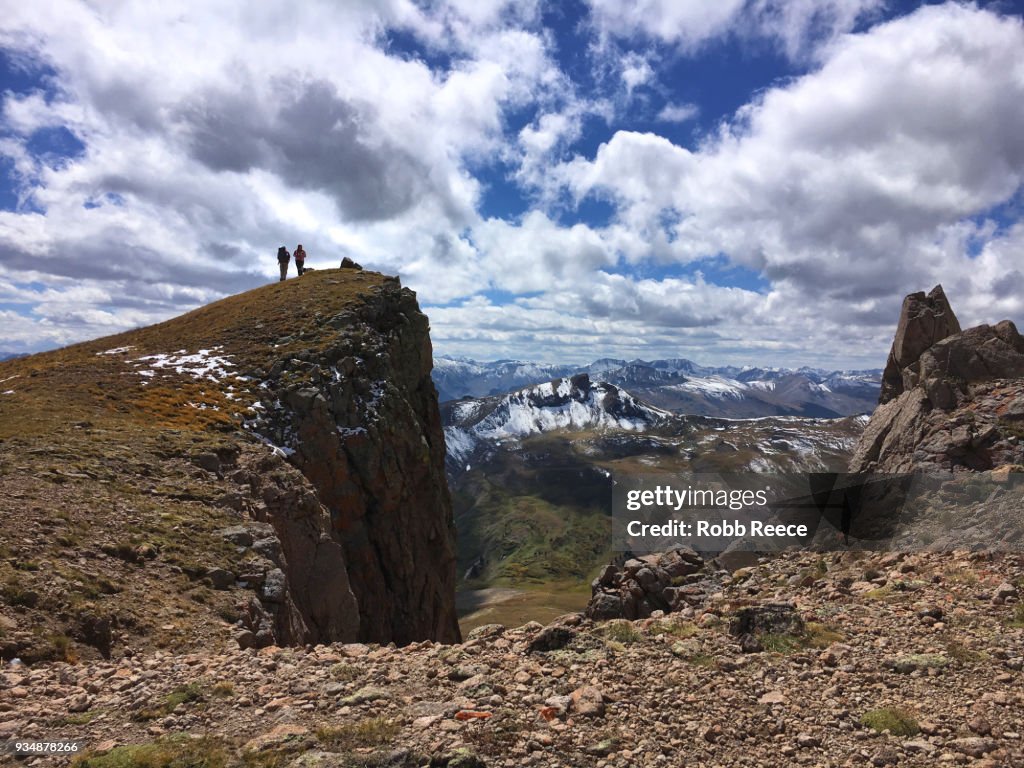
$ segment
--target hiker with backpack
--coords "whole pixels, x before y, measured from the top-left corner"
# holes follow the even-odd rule
[[[294,259],[299,277],[303,275],[305,270],[304,265],[306,254],[303,248],[302,244],[298,244],[294,253]]]
[[[280,281],[286,281],[288,266],[291,256],[285,246],[280,246],[278,250],[277,257],[280,269]]]

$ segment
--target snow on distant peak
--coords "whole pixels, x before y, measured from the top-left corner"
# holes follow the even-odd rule
[[[668,413],[641,403],[624,390],[606,383],[591,384],[586,376],[560,379],[517,391],[503,397],[490,413],[473,426],[471,431],[475,436],[486,439],[517,438],[555,430],[599,428],[639,431],[656,422],[669,417]]]
[[[473,361],[452,358],[451,357],[434,357],[433,364],[434,369],[440,372],[442,371],[463,372],[479,373],[485,370],[481,365]]]
[[[454,420],[459,423],[465,423],[474,420],[484,406],[482,401],[470,399],[453,405],[453,412]]]
[[[710,376],[690,378],[681,383],[666,386],[666,389],[681,391],[688,391],[698,393],[710,398],[743,400],[749,385],[734,379],[714,375]],[[770,384],[770,382],[759,382],[760,385]],[[759,389],[769,389],[764,386],[758,386]]]

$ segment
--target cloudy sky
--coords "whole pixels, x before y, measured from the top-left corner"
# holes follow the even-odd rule
[[[437,354],[582,362],[598,357],[690,357],[701,362],[856,367],[882,365],[903,294],[943,283],[964,325],[1007,318],[1024,322],[1024,31],[1020,3],[925,4],[867,0],[552,0],[548,2],[365,0],[152,3],[147,0],[35,0],[8,5],[0,25],[0,353],[40,350],[153,322],[276,278],[275,247],[303,242],[312,267],[335,266],[345,254],[371,268],[400,275],[430,315]]]

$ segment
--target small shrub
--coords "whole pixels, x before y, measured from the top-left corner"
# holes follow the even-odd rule
[[[52,635],[50,639],[51,644],[54,650],[56,660],[70,663],[74,663],[78,661],[78,657],[74,650],[71,639],[65,635]]]
[[[957,583],[971,586],[979,584],[978,575],[971,570],[963,568],[949,568],[943,574],[946,581],[953,583]]]
[[[640,632],[635,628],[631,622],[623,620],[609,622],[600,629],[600,634],[608,641],[625,645],[630,645],[640,640],[641,636]]]
[[[971,664],[979,662],[985,659],[985,654],[974,650],[957,641],[950,641],[946,643],[946,652],[949,657],[963,664]]]
[[[343,682],[349,682],[358,679],[361,674],[359,668],[353,665],[342,663],[337,663],[332,666],[329,671],[330,676],[334,679]]]
[[[228,624],[234,624],[238,622],[241,617],[240,612],[235,608],[230,606],[218,608],[216,612],[219,617]]]
[[[468,754],[474,754],[478,756],[491,756],[505,758],[513,751],[517,742],[521,740],[525,726],[515,718],[514,713],[510,710],[504,709],[497,712],[497,717],[488,722],[487,728],[471,728],[463,731],[465,738],[472,746],[472,750],[467,750]],[[470,761],[460,762],[456,757],[456,761],[449,761],[447,765],[482,765],[482,762]]]
[[[317,738],[321,743],[340,749],[351,749],[381,746],[391,743],[399,731],[399,726],[395,723],[382,717],[365,718],[357,723],[347,723],[336,726],[323,726],[317,729],[316,734]]]
[[[836,642],[841,642],[844,638],[842,634],[826,625],[815,622],[808,622],[806,625],[806,634],[805,643],[806,647],[818,649],[823,649]]]
[[[807,622],[802,633],[766,633],[757,635],[764,650],[777,653],[788,654],[810,649],[821,649],[826,648],[833,643],[844,640],[843,635],[824,624],[813,622]]]
[[[39,594],[33,590],[26,588],[15,578],[10,578],[0,589],[0,595],[12,606],[21,606],[29,608],[33,608],[37,606],[39,601]]]
[[[866,712],[860,719],[861,724],[877,732],[889,731],[893,736],[913,736],[920,732],[918,723],[911,713],[906,710],[897,708],[882,708]]]
[[[234,696],[235,692],[234,684],[230,681],[220,681],[213,686],[211,693],[213,696],[225,698]]]
[[[655,636],[668,635],[684,639],[695,635],[700,631],[694,623],[686,621],[667,621],[665,622],[660,622],[651,626],[650,633]]]
[[[166,696],[162,705],[155,707],[141,709],[134,712],[131,717],[134,721],[141,722],[157,719],[171,713],[178,706],[182,704],[201,701],[203,697],[199,683],[191,683],[177,688]]]
[[[60,722],[63,725],[85,725],[91,722],[100,712],[99,710],[91,710],[86,712],[71,714],[61,719]]]
[[[144,744],[117,747],[102,755],[87,753],[72,761],[72,768],[226,768],[228,757],[224,745],[212,737],[192,738],[185,736],[175,736]]]
[[[99,594],[109,595],[118,594],[123,590],[122,586],[104,577],[99,577],[94,581]]]
[[[895,588],[891,585],[887,585],[885,586],[871,590],[865,593],[865,598],[875,600],[880,599],[884,599],[891,596],[895,592]]]
[[[766,633],[758,636],[762,646],[765,651],[785,654],[793,653],[801,649],[804,644],[802,638],[796,635],[785,633]]]
[[[701,652],[688,657],[684,660],[689,664],[700,667],[710,667],[714,666],[714,657],[710,654]]]
[[[142,561],[136,545],[130,542],[116,542],[114,543],[105,543],[100,546],[101,551],[108,556],[116,558],[132,564],[137,564]]]
[[[926,669],[941,669],[949,665],[949,660],[946,656],[936,653],[920,653],[916,654],[910,654],[898,657],[894,662],[894,666],[897,671],[908,672],[915,670]]]
[[[200,685],[197,683],[191,683],[184,686],[180,686],[172,691],[165,699],[165,708],[168,712],[173,711],[179,704],[201,701],[203,698]]]
[[[1009,626],[1015,628],[1024,628],[1024,603],[1019,603],[1016,607],[1013,615],[1009,622]]]

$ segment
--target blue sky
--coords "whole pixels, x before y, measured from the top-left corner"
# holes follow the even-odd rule
[[[877,367],[884,361],[903,294],[942,282],[964,324],[1024,317],[1024,225],[1020,217],[1024,170],[1024,28],[1018,3],[886,3],[881,0],[583,0],[553,3],[486,0],[266,3],[184,3],[160,9],[139,0],[98,8],[71,0],[43,0],[14,9],[0,31],[0,353],[40,350],[162,320],[206,302],[274,279],[276,246],[304,242],[313,267],[334,266],[345,254],[374,269],[401,275],[429,315],[437,354],[582,362],[601,357],[688,357],[707,363]]]

